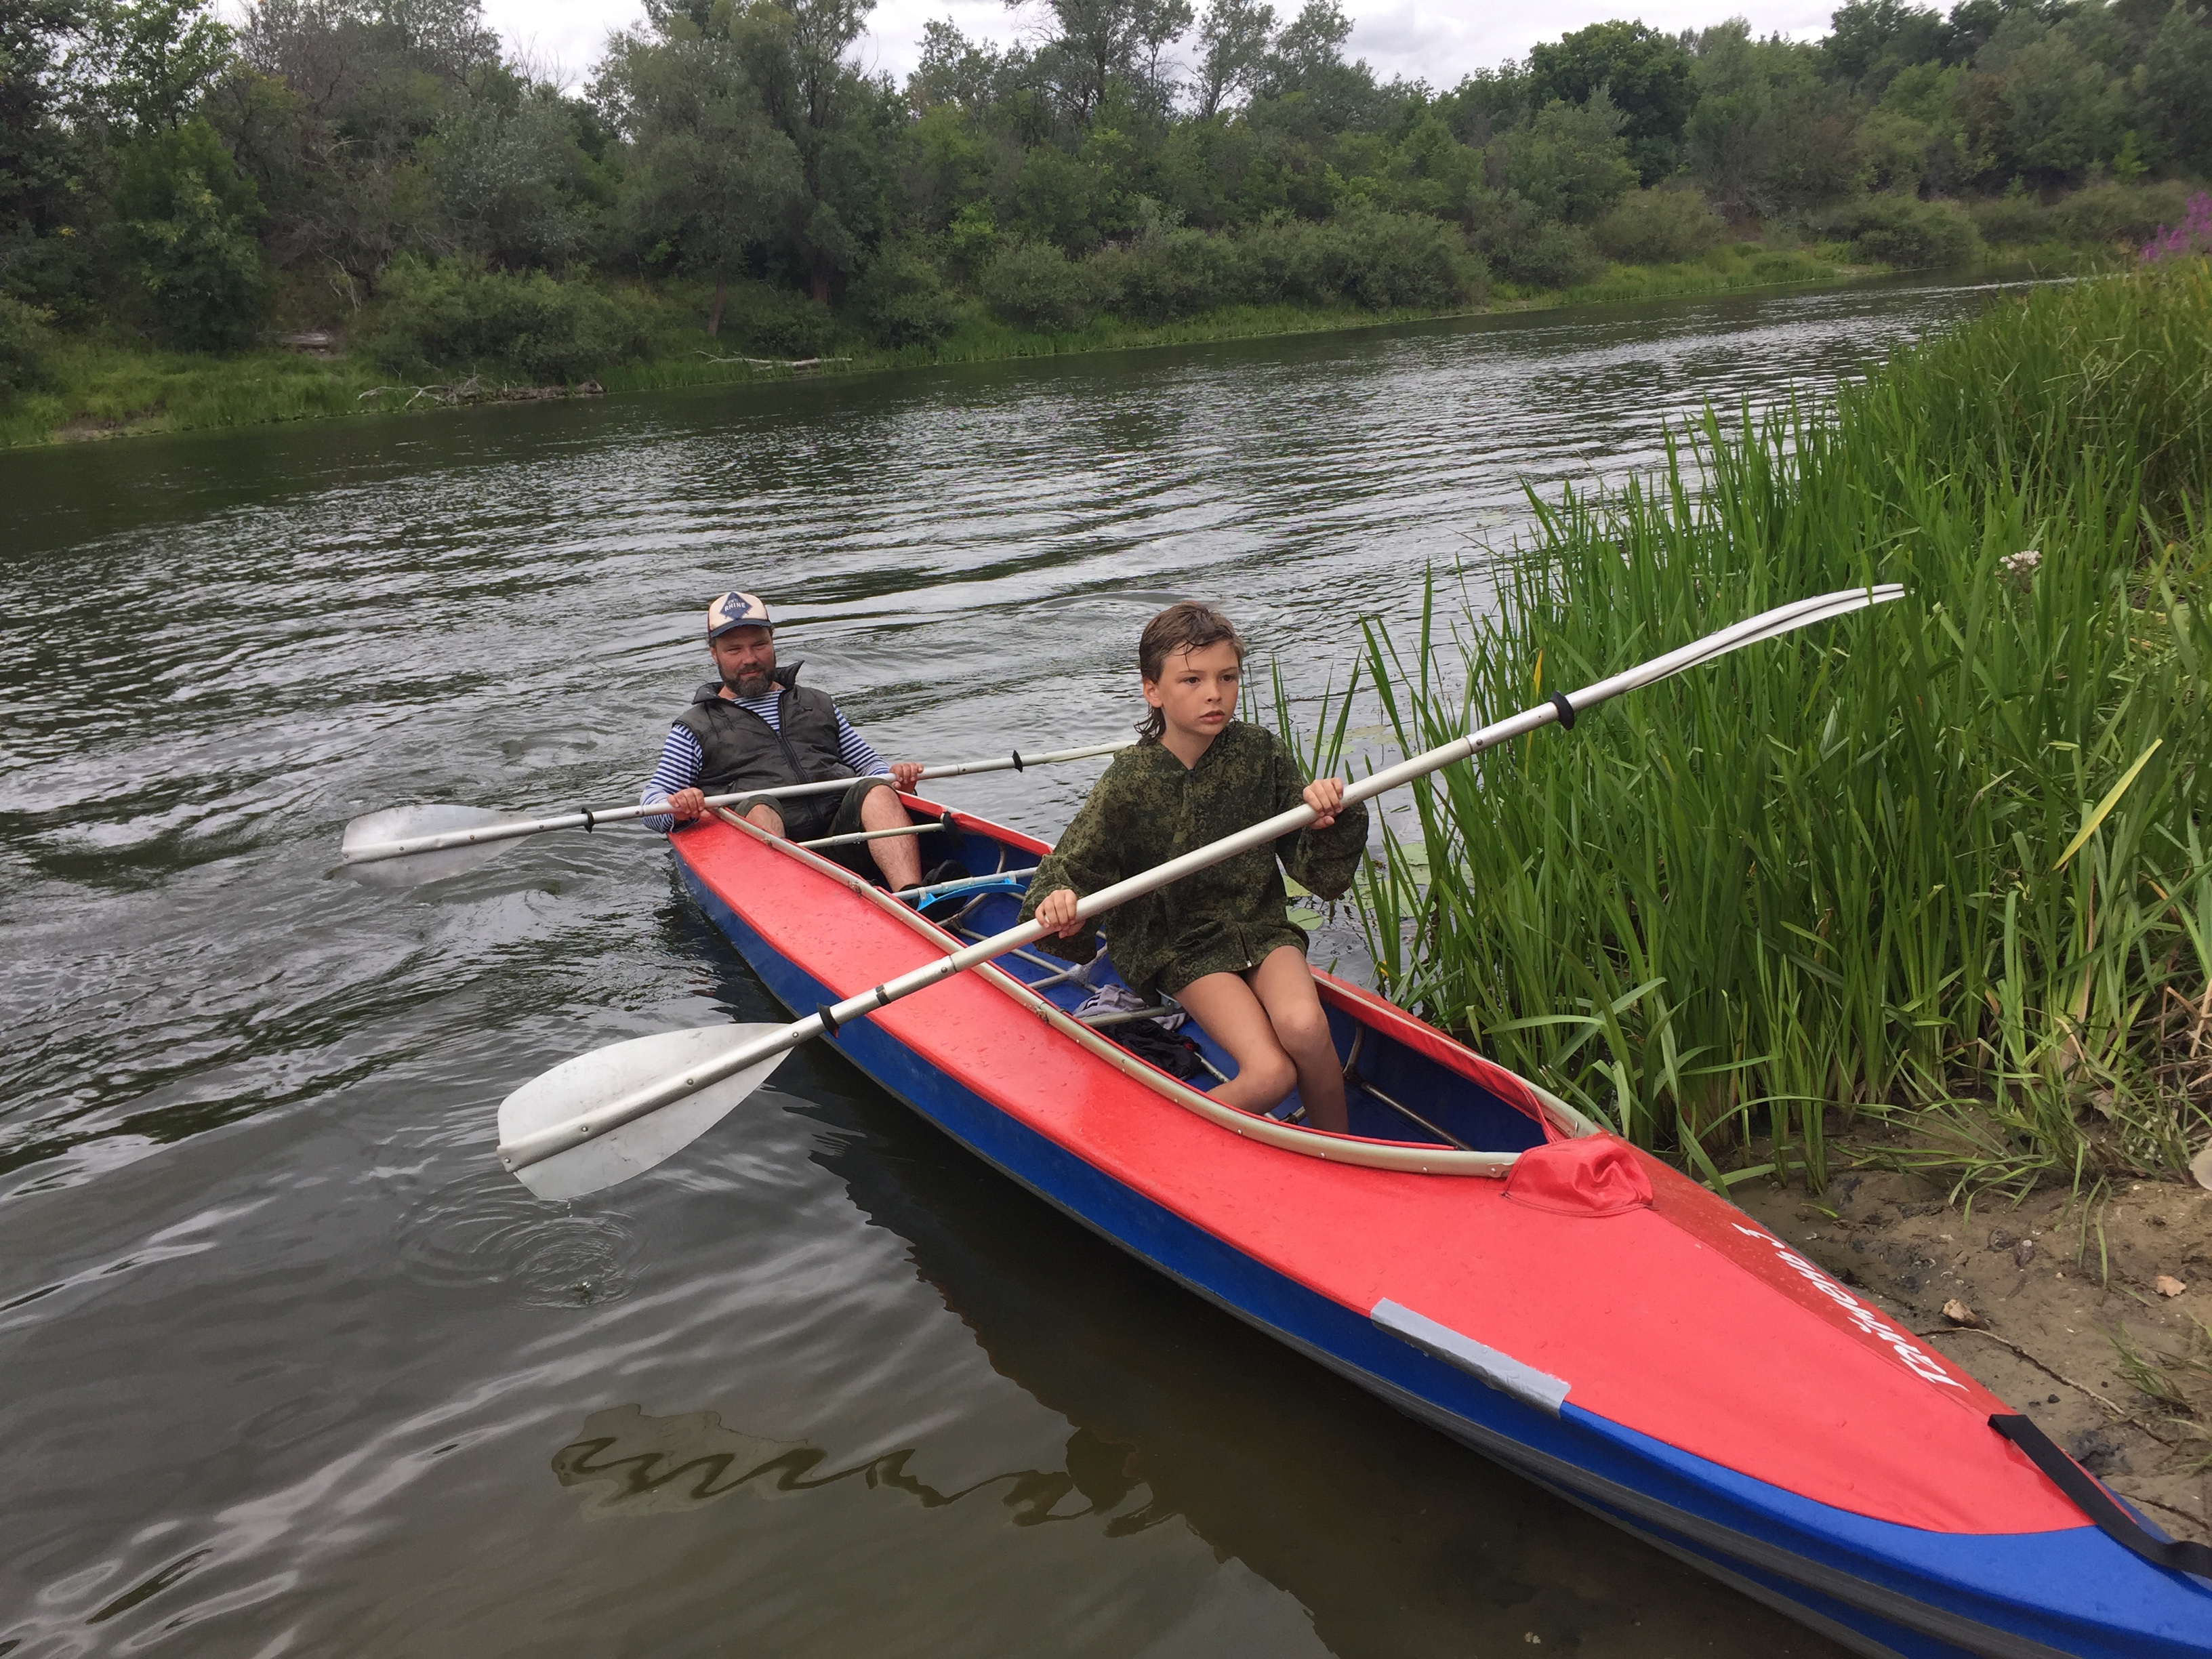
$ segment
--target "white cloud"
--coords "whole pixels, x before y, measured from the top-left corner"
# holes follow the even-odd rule
[[[1594,22],[1626,15],[1668,33],[1717,23],[1732,12],[1747,16],[1755,31],[1809,39],[1826,33],[1835,0],[1764,0],[1730,8],[1727,0],[1653,0],[1633,6],[1574,0],[1565,4],[1444,4],[1433,0],[1346,0],[1345,9],[1355,23],[1349,52],[1367,60],[1383,78],[1401,76],[1446,89],[1472,70],[1524,55],[1531,46]],[[643,15],[638,0],[486,0],[486,17],[514,46],[547,67],[557,64],[570,86],[585,82],[609,31],[635,23]],[[1019,37],[1033,12],[1012,10],[998,0],[879,0],[860,51],[866,67],[903,78],[917,62],[923,27],[931,20],[949,17],[969,36],[1006,46]],[[1275,0],[1279,14],[1295,11],[1297,0]]]

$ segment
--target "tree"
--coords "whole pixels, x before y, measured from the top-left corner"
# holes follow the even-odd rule
[[[1274,44],[1277,25],[1273,6],[1254,0],[1214,0],[1199,22],[1200,64],[1193,90],[1195,113],[1200,120],[1210,120],[1233,98],[1249,95],[1260,79]]]
[[[2203,9],[2175,0],[2154,33],[2133,76],[2133,91],[2145,121],[2160,145],[2172,158],[2201,172],[2212,171],[2212,27]]]
[[[233,31],[208,15],[209,0],[137,0],[135,4],[104,0],[92,15],[91,32],[99,84],[98,100],[110,121],[128,131],[142,134],[174,130],[197,112],[207,91],[228,71],[234,58]]]
[[[33,235],[57,227],[66,198],[68,132],[58,118],[61,68],[66,45],[83,20],[77,0],[0,0],[0,238]]]
[[[187,349],[217,349],[235,346],[246,337],[258,312],[264,286],[261,252],[255,233],[262,214],[254,185],[240,173],[210,123],[198,118],[177,128],[157,131],[139,142],[130,153],[113,200],[123,234],[154,307],[158,331]]]
[[[1636,183],[1636,172],[1621,135],[1626,121],[1601,86],[1583,104],[1554,100],[1539,111],[1528,126],[1500,138],[1492,148],[1500,154],[1505,182],[1510,190],[1544,215],[1572,223],[1586,223],[1599,218]]]
[[[1932,9],[1906,5],[1897,0],[1851,0],[1832,14],[1831,33],[1822,44],[1823,54],[1832,73],[1851,82],[1886,82],[1896,70],[1911,64],[1940,59],[1949,41],[1951,33],[1942,16]]]
[[[1682,130],[1697,100],[1690,56],[1680,40],[1635,22],[1596,23],[1530,51],[1531,97],[1539,106],[1554,99],[1581,105],[1603,88],[1625,119],[1622,132],[1639,174],[1647,185],[1674,171]]]
[[[866,140],[858,128],[888,113],[889,89],[866,82],[846,59],[875,0],[757,0],[731,27],[767,117],[786,138],[799,165],[800,190],[785,202],[785,232],[815,301],[827,306],[836,278],[853,269],[884,228],[882,155],[885,144]]]
[[[730,276],[742,270],[751,250],[781,227],[787,209],[805,191],[799,158],[789,139],[770,121],[740,52],[726,33],[704,32],[689,15],[664,12],[658,20],[660,38],[627,30],[612,37],[593,90],[597,102],[632,148],[622,205],[622,215],[648,261],[711,276],[716,283],[707,333],[718,335]]]

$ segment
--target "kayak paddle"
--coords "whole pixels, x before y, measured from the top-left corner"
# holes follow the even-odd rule
[[[510,1093],[499,1108],[500,1162],[539,1197],[566,1200],[598,1191],[650,1169],[703,1133],[764,1082],[787,1053],[805,1042],[1042,937],[1046,930],[1032,920],[785,1025],[749,1024],[680,1030],[608,1045],[556,1066]],[[1828,594],[1779,606],[1567,696],[1564,694],[1351,784],[1344,791],[1344,805],[1362,801],[1554,722],[1568,726],[1587,708],[1760,641],[1902,597],[1902,586],[1889,585]],[[1314,822],[1314,810],[1303,805],[1080,899],[1076,916],[1085,920]]]
[[[590,809],[538,818],[520,818],[486,809],[449,804],[428,804],[386,809],[355,818],[344,827],[341,854],[351,874],[376,885],[403,886],[459,873],[497,854],[510,841],[548,831],[582,829],[666,814],[665,804]],[[1003,757],[926,766],[921,775],[924,781],[1081,760],[1116,753],[1133,739],[1028,756],[1015,751]],[[707,807],[730,805],[741,799],[775,799],[832,792],[849,787],[854,779],[843,778],[708,797]]]

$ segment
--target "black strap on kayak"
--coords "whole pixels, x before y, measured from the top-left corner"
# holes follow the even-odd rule
[[[2000,1413],[1989,1417],[1989,1426],[2021,1449],[2036,1467],[2106,1535],[2154,1565],[2212,1579],[2212,1547],[2196,1541],[2162,1540],[2154,1537],[2105,1489],[2024,1414]]]
[[[1556,694],[1550,699],[1558,712],[1559,722],[1563,729],[1571,729],[1575,723],[1577,711],[1565,694]]]
[[[938,822],[938,828],[948,834],[959,834],[959,828],[956,821],[952,809],[944,809]]]

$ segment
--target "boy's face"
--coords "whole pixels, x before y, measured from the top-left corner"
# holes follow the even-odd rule
[[[1161,710],[1169,731],[1191,739],[1211,740],[1235,714],[1241,678],[1241,659],[1234,646],[1226,641],[1196,650],[1185,649],[1168,655],[1159,679],[1142,682],[1146,703]]]

